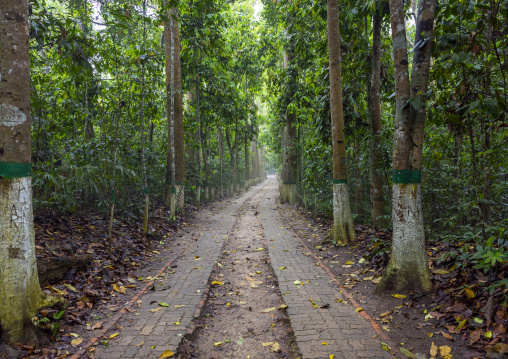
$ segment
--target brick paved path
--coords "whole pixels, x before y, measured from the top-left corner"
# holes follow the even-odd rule
[[[263,185],[259,185],[254,187],[240,198],[216,213],[206,227],[202,229],[193,251],[187,251],[182,258],[176,261],[177,267],[166,269],[166,278],[161,286],[162,290],[151,291],[141,297],[141,302],[133,306],[133,312],[125,313],[117,324],[120,329],[113,330],[108,334],[120,332],[118,337],[108,341],[107,347],[99,346],[95,351],[95,357],[99,359],[132,358],[158,358],[165,350],[170,350],[176,353],[179,344],[190,325],[196,311],[196,307],[202,299],[211,272],[220,254],[223,243],[235,222],[235,214],[245,201],[260,190]],[[160,302],[167,303],[169,307],[159,307]]]
[[[220,255],[224,240],[233,229],[236,219],[235,215],[244,202],[265,187],[263,192],[267,191],[259,207],[258,217],[264,229],[272,267],[274,268],[296,338],[303,359],[323,358],[330,359],[332,354],[334,359],[373,358],[394,358],[389,353],[383,350],[373,328],[355,311],[353,306],[336,302],[335,298],[346,300],[324,270],[317,266],[313,258],[305,254],[305,249],[278,216],[274,199],[278,197],[276,180],[271,179],[251,189],[239,199],[213,215],[211,222],[202,230],[193,250],[188,250],[176,263],[177,267],[168,268],[162,288],[143,295],[131,312],[125,313],[119,321],[116,329],[107,334],[119,332],[119,336],[109,341],[107,347],[97,346],[94,355],[98,359],[135,358],[157,358],[166,350],[176,352],[196,313],[196,309],[203,299],[211,272]],[[309,298],[318,306],[329,304],[328,309],[314,308]],[[159,306],[160,302],[168,303],[168,307]]]
[[[381,348],[380,341],[371,325],[358,314],[353,306],[339,303],[335,299],[346,300],[324,270],[316,264],[313,258],[305,254],[304,248],[279,217],[276,208],[275,200],[278,191],[276,181],[272,179],[267,183],[268,191],[265,199],[259,207],[259,218],[264,228],[264,233],[268,241],[273,239],[268,248],[272,266],[277,277],[280,290],[287,305],[291,324],[303,359],[329,358],[332,354],[334,359],[351,358],[391,358],[395,357]],[[314,308],[310,298],[318,306],[329,304],[329,309]]]

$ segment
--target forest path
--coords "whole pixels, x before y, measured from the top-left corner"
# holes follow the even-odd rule
[[[253,187],[241,197],[214,213],[210,222],[203,227],[192,251],[188,251],[175,263],[178,267],[168,268],[165,281],[159,290],[151,291],[141,297],[134,312],[124,313],[115,330],[121,334],[104,346],[96,347],[95,358],[158,358],[168,350],[183,358],[191,357],[204,359],[235,358],[278,358],[283,357],[307,359],[318,358],[328,359],[357,358],[391,358],[395,357],[383,349],[372,326],[350,305],[342,304],[347,300],[325,271],[314,260],[279,216],[276,206],[277,182],[275,177]]]

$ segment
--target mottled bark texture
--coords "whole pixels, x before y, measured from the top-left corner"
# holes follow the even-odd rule
[[[32,186],[30,174],[31,160],[30,132],[31,126],[29,114],[30,110],[29,46],[28,23],[28,4],[26,0],[0,0],[0,294],[0,327],[1,339],[7,342],[23,342],[28,343],[37,341],[31,321],[39,309],[58,303],[64,303],[63,299],[49,296],[43,293],[39,284],[35,253],[35,242],[32,207]]]
[[[372,135],[372,139],[370,145],[370,186],[371,208],[371,217],[374,226],[382,226],[386,224],[383,219],[385,203],[384,198],[382,170],[383,170],[383,161],[381,147],[381,134],[382,130],[380,100],[380,81],[381,59],[381,9],[377,9],[373,15],[373,36],[372,59],[371,80],[369,98],[369,109]]]
[[[282,203],[294,204],[296,200],[297,163],[298,161],[296,144],[297,146],[296,115],[289,107],[295,94],[296,80],[296,71],[294,62],[293,49],[294,45],[290,42],[286,51],[284,65],[287,72],[288,81],[287,86],[288,90],[285,116],[286,122],[284,129],[283,160],[282,166],[281,181],[282,179],[280,198]],[[258,158],[257,176],[259,182],[259,156]]]
[[[329,56],[330,90],[330,105],[332,136],[333,162],[333,180],[334,184],[340,184],[339,187],[334,186],[334,221],[332,229],[329,235],[329,239],[335,243],[345,244],[355,239],[355,235],[351,210],[349,204],[346,168],[346,150],[344,128],[344,122],[342,98],[341,68],[339,16],[338,2],[335,0],[327,0],[327,23]]]
[[[393,228],[391,257],[384,276],[376,288],[377,293],[397,291],[428,291],[432,289],[427,257],[421,198],[421,176],[422,150],[426,112],[426,97],[429,72],[435,8],[436,0],[419,0],[411,81],[409,80],[404,12],[402,0],[390,0],[390,8],[395,67],[396,109],[393,158],[393,195],[392,212]]]

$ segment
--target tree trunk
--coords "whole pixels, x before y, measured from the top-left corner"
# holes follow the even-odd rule
[[[174,62],[174,136],[175,140],[174,144],[175,154],[175,179],[176,201],[176,212],[184,212],[185,196],[185,141],[183,115],[183,105],[182,82],[179,30],[179,21],[173,19]],[[179,12],[175,7],[174,12],[175,17],[179,19]]]
[[[349,200],[346,169],[346,149],[345,142],[341,76],[340,34],[339,21],[338,2],[334,0],[327,0],[327,16],[329,59],[330,85],[330,105],[332,136],[333,160],[333,193],[334,223],[329,237],[332,242],[345,244],[355,239],[355,235],[351,210]]]
[[[200,208],[201,202],[201,149],[200,151],[201,145],[201,130],[200,107],[200,90],[199,75],[196,79],[196,121],[197,125],[196,134],[197,145],[198,147],[196,153],[197,157],[197,181],[196,188],[195,205]]]
[[[393,193],[392,212],[393,228],[391,257],[383,278],[376,288],[377,293],[396,291],[428,291],[432,289],[427,257],[421,197],[421,172],[423,137],[426,114],[426,100],[436,0],[419,0],[415,44],[424,44],[414,49],[411,84],[409,80],[404,10],[402,0],[390,0],[390,7],[395,68],[396,107],[393,158]],[[407,104],[411,98],[411,105]]]
[[[148,232],[149,203],[149,196],[147,178],[147,174],[145,156],[145,89],[145,63],[142,59],[142,110],[141,137],[142,147],[141,156],[141,160],[145,198],[144,209],[143,233],[145,236]],[[145,0],[143,2],[143,52],[145,51],[146,33],[145,17],[146,9],[146,5]]]
[[[165,205],[170,208],[170,217],[174,217],[176,213],[176,200],[175,177],[175,137],[174,133],[175,125],[174,117],[175,83],[174,78],[175,72],[174,63],[175,51],[174,46],[173,19],[171,15],[172,10],[168,10],[168,19],[164,24],[165,54],[166,89],[166,98],[168,133],[167,160],[166,175],[165,198]],[[167,7],[168,3],[166,0],[165,4]]]
[[[219,147],[220,167],[220,182],[219,195],[221,199],[224,197],[223,188],[223,178],[224,158],[224,143],[223,138],[222,127],[219,127],[218,132],[218,143]]]
[[[284,144],[283,148],[284,154],[283,158],[282,183],[280,199],[282,203],[294,204],[296,200],[297,160],[297,156],[296,145],[297,141],[296,120],[296,116],[294,112],[288,108],[295,94],[296,80],[296,72],[293,57],[294,45],[290,42],[285,55],[285,68],[287,72],[288,79],[288,88],[286,108],[285,119],[286,117],[286,124],[284,130]],[[259,166],[257,175],[259,181]]]
[[[249,153],[248,142],[248,138],[247,125],[245,130],[244,145],[244,160],[245,170],[244,174],[245,180],[245,187],[246,189],[250,186],[249,181],[250,174],[249,163]]]
[[[32,207],[31,148],[29,49],[28,20],[28,2],[24,0],[14,1],[0,0],[0,79],[0,255],[0,315],[1,339],[7,342],[21,342],[30,343],[36,341],[31,320],[40,308],[60,303],[64,303],[63,299],[49,296],[43,293],[39,284],[35,252],[35,240]]]
[[[225,130],[226,136],[226,140],[229,151],[230,157],[230,178],[229,191],[229,195],[232,196],[233,195],[234,181],[234,170],[235,166],[234,165],[234,156],[233,147],[231,143],[229,131],[228,129]]]
[[[369,106],[372,134],[372,139],[370,145],[370,186],[371,208],[371,215],[373,226],[384,226],[385,222],[383,218],[385,205],[384,198],[382,170],[383,172],[383,163],[381,143],[381,134],[382,130],[380,102],[380,82],[381,60],[381,9],[377,9],[373,15],[373,36],[371,81],[369,97]]]

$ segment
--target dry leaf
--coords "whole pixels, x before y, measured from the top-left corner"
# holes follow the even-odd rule
[[[113,333],[115,334],[111,334],[108,338],[109,339],[113,339],[119,335],[119,333]]]
[[[356,308],[355,311],[358,312],[362,311],[364,309],[360,307],[358,308]]]
[[[140,346],[139,347],[143,345],[145,342],[143,341],[138,344],[136,344],[136,346]]]
[[[280,305],[278,309],[286,309],[289,307],[285,304],[282,304],[281,307]]]
[[[84,341],[84,339],[82,338],[77,338],[71,341],[71,345],[74,347],[76,347],[83,343]]]
[[[405,355],[407,357],[412,359],[415,358],[415,355],[408,350],[402,347],[399,348],[399,349],[401,353]]]
[[[330,345],[328,343],[324,342],[320,343],[323,345]]]
[[[281,349],[281,347],[279,343],[278,342],[274,342],[274,343],[271,347],[271,352],[279,352]]]
[[[274,342],[264,342],[266,343],[262,343],[263,348],[264,347],[268,346],[272,346],[272,345],[276,343]]]
[[[152,309],[149,311],[153,313],[157,312],[163,308],[161,307],[157,307],[159,308]]]
[[[216,342],[215,341],[214,346],[218,347],[223,345],[223,342]]]
[[[261,311],[261,313],[268,313],[273,311],[277,309],[276,307],[270,307],[272,308],[268,308]]]
[[[113,290],[117,292],[122,294],[126,294],[126,288],[123,286],[119,286],[119,285],[115,283],[114,285],[113,283]]]
[[[476,329],[470,333],[469,339],[469,343],[472,344],[480,340],[482,332],[481,329]]]
[[[66,284],[62,284],[69,289],[74,292],[78,292],[77,291],[71,284],[64,283]]]
[[[167,350],[163,352],[159,357],[159,359],[163,359],[173,357],[174,353],[171,350]]]
[[[453,340],[453,337],[447,333],[446,334],[443,330],[441,333],[443,337],[449,340]]]
[[[62,296],[66,294],[62,291],[50,285],[48,285],[48,288],[52,291],[59,295],[63,295]]]
[[[439,349],[440,354],[443,358],[444,357],[448,356],[451,352],[451,347],[449,346],[440,346]]]
[[[470,289],[468,288],[464,288],[464,291],[468,299],[473,299],[475,296],[474,292]]]
[[[216,281],[212,281],[212,285],[223,285],[224,283],[225,282]]]
[[[397,294],[393,294],[392,297],[399,299],[403,299],[406,298],[406,295]]]
[[[438,353],[438,347],[433,343],[435,342],[432,342],[430,350],[430,353],[431,357],[436,357]]]
[[[185,307],[185,305],[174,305],[174,308],[178,308]]]

